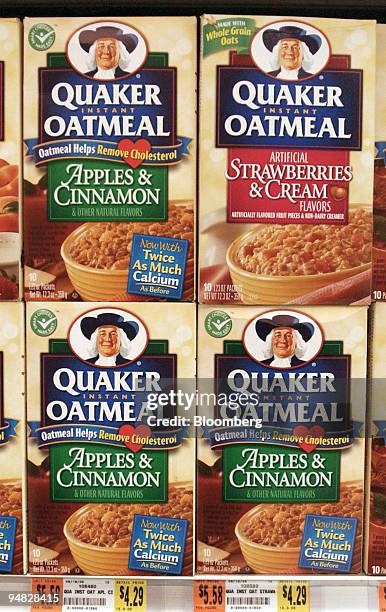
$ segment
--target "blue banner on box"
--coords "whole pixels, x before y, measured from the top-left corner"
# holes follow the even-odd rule
[[[45,164],[51,161],[66,159],[87,158],[124,163],[131,163],[126,160],[134,159],[128,151],[120,149],[119,142],[111,142],[100,139],[89,140],[91,139],[63,139],[58,142],[53,140],[45,143],[39,143],[38,139],[26,139],[25,143],[27,147],[27,156],[34,156],[35,165]],[[151,151],[144,153],[141,158],[143,165],[158,166],[162,166],[173,165],[180,162],[189,155],[189,146],[192,139],[182,136],[177,136],[177,143],[167,146],[152,146]]]
[[[377,429],[376,430],[375,436],[379,437],[383,437],[386,445],[386,420],[384,421],[379,420],[375,420],[374,423]]]
[[[182,297],[186,263],[189,240],[139,234],[133,234],[132,247],[128,278],[128,293],[143,295],[153,298],[160,298],[180,300]]]
[[[311,514],[306,515],[299,561],[299,568],[331,572],[350,573],[353,556],[357,527],[357,519],[353,518],[330,516],[324,516]]]
[[[188,522],[187,520],[152,516],[138,515],[134,515],[133,522],[129,561],[128,565],[129,569],[176,575],[181,575],[182,571],[184,553]]]
[[[376,159],[383,159],[386,166],[386,141],[380,141],[382,142],[377,142],[375,143],[377,151],[376,152]]]
[[[7,444],[10,440],[10,438],[14,437],[18,434],[16,432],[16,428],[18,421],[14,419],[10,419],[6,418],[5,422],[3,424],[0,428],[0,446]]]
[[[90,443],[94,444],[99,443],[108,446],[114,446],[125,447],[130,438],[121,433],[119,427],[109,427],[104,425],[86,424],[77,425],[69,424],[61,424],[42,427],[40,422],[33,421],[29,421],[30,437],[35,440],[39,449],[46,450],[53,445],[65,442]],[[150,431],[147,441],[143,444],[142,448],[150,450],[172,450],[181,446],[183,439],[189,437],[188,427],[178,427],[162,431]]]

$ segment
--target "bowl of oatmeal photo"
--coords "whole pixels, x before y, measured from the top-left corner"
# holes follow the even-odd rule
[[[75,511],[66,522],[63,530],[73,557],[79,568],[87,575],[109,575],[113,576],[136,575],[139,573],[128,568],[128,564],[134,515],[138,514],[142,515],[183,519],[189,520],[185,546],[182,575],[191,575],[193,570],[193,486],[178,485],[169,485],[168,501],[164,503],[106,503],[88,504]]]
[[[73,231],[64,241],[61,248],[61,255],[64,261],[67,273],[74,288],[84,301],[124,301],[127,295],[128,271],[130,263],[133,234],[139,234],[186,239],[189,243],[185,272],[184,292],[182,297],[184,301],[193,300],[194,276],[194,215],[193,202],[189,200],[169,201],[168,212],[168,217],[167,221],[139,222],[97,222],[85,223]]]
[[[328,285],[332,287],[340,281],[354,277],[371,268],[372,240],[372,212],[364,208],[358,208],[349,214],[349,223],[345,225],[312,225],[308,224],[270,225],[260,225],[236,238],[228,248],[226,258],[232,281],[240,294],[243,303],[252,304],[288,303]],[[334,303],[334,293],[332,288],[330,303]]]
[[[302,503],[275,503],[259,504],[243,515],[236,525],[235,531],[243,557],[254,573],[271,575],[280,574],[286,575],[299,573],[299,561],[302,538],[306,515],[311,514],[342,517],[353,517],[358,519],[357,533],[351,569],[351,573],[361,572],[361,559],[362,537],[361,528],[363,493],[360,485],[352,483],[340,486],[340,500],[336,502]],[[303,568],[301,573],[308,573]]]

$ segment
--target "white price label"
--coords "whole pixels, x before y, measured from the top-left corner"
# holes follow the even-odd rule
[[[244,612],[248,611],[265,612],[277,612],[278,608],[277,591],[276,583],[272,583],[267,581],[239,580],[235,581],[226,581],[226,612]]]
[[[79,612],[85,610],[94,612],[111,612],[114,608],[114,579],[88,578],[63,578],[62,612]]]

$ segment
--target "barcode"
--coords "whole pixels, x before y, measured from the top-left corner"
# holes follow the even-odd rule
[[[102,597],[69,597],[63,596],[63,606],[67,605],[68,606],[98,606],[103,607],[101,606],[106,606],[107,602],[106,598]]]
[[[256,606],[260,606],[264,605],[267,606],[271,604],[271,599],[268,597],[243,597],[227,596],[227,605],[231,605],[235,606],[239,605]]]

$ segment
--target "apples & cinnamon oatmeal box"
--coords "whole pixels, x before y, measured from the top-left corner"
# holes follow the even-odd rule
[[[384,92],[384,85],[386,73],[386,26],[382,24],[377,24],[376,32],[377,36],[376,84],[375,113],[376,118],[375,127],[375,149],[374,172],[374,223],[373,246],[373,268],[372,297],[374,301],[386,301],[386,98]]]
[[[136,301],[161,300],[194,301],[195,166],[196,86],[196,21],[193,17],[43,18],[26,18],[24,26],[24,137],[26,146],[24,162],[25,298],[31,301]]]
[[[21,111],[22,85],[21,24],[18,19],[0,19],[1,46],[0,55],[0,301],[14,301],[22,297],[22,285],[20,281],[21,241],[21,178],[22,137],[21,126],[22,122]]]
[[[366,500],[366,522],[364,556],[364,570],[371,575],[383,576],[386,572],[386,418],[384,405],[385,391],[386,386],[384,360],[384,351],[386,335],[386,304],[382,303],[372,304],[370,325],[369,370],[368,416],[367,461]]]
[[[360,573],[362,565],[365,445],[364,432],[366,387],[367,307],[255,307],[251,306],[217,307],[199,305],[198,328],[198,381],[204,393],[197,409],[203,430],[197,448],[197,572],[205,574],[248,574],[289,575],[315,573]]]
[[[81,303],[29,303],[27,307],[27,411],[29,432],[27,473],[28,491],[29,571],[34,574],[42,573],[104,575],[191,575],[193,571],[194,471],[195,441],[180,418],[182,407],[172,398],[181,385],[195,383],[195,306],[191,304],[157,304],[158,317],[154,317],[154,304],[138,303],[93,303],[86,306]]]
[[[24,574],[24,558],[25,554],[23,540],[26,530],[23,513],[24,507],[25,434],[24,368],[24,306],[19,303],[0,303],[0,315],[2,323],[0,334],[0,490],[0,574]]]

